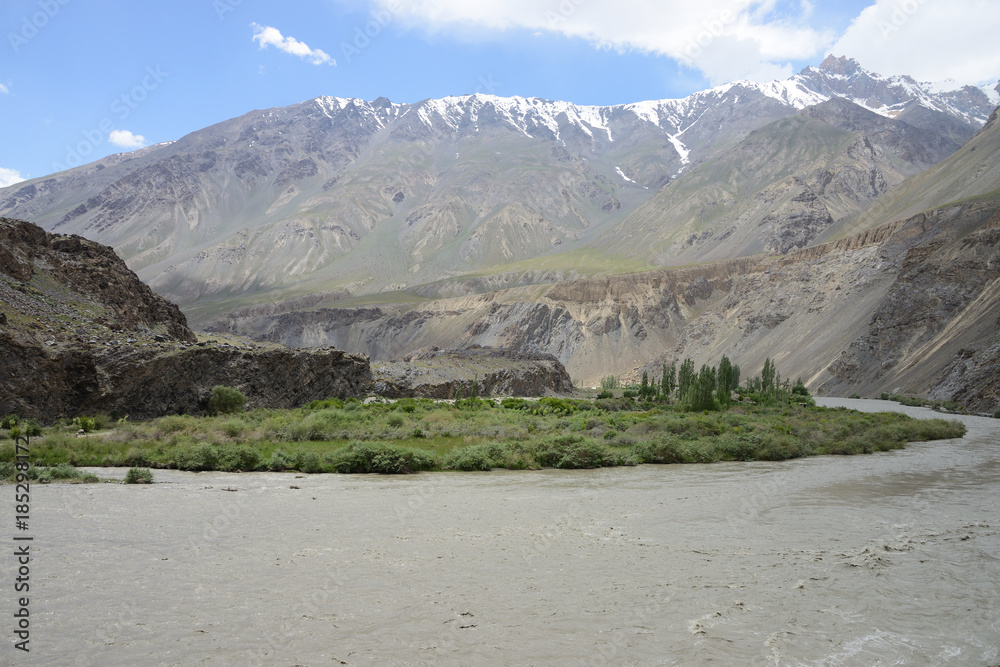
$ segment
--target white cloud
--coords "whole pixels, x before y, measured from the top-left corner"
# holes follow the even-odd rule
[[[117,146],[125,148],[140,148],[146,145],[146,140],[144,136],[134,134],[130,131],[126,130],[112,130],[108,138],[109,142]]]
[[[795,15],[777,13],[777,0],[666,0],[554,0],[541,4],[534,0],[415,0],[402,4],[397,0],[373,0],[381,13],[387,12],[402,23],[434,30],[446,29],[499,31],[516,28],[586,39],[600,47],[665,55],[700,70],[715,84],[741,78],[768,80],[792,73],[791,61],[821,58],[835,40],[837,35],[827,30],[813,28],[807,23],[814,10],[810,0],[793,3]]]
[[[277,28],[252,24],[254,31],[253,40],[258,42],[262,49],[268,46],[274,46],[282,51],[300,57],[313,64],[327,64],[336,65],[336,61],[323,51],[319,49],[312,49],[305,44],[290,36],[284,37]]]
[[[852,56],[868,69],[884,75],[908,74],[921,81],[938,81],[950,78],[962,83],[995,83],[1000,75],[1000,49],[993,47],[1000,32],[1000,5],[994,0],[949,0],[945,2],[932,2],[928,0],[876,0],[872,5],[863,10],[830,50],[835,54]]]
[[[17,170],[0,167],[0,188],[6,187],[21,182],[25,180]]]
[[[8,94],[9,92],[9,88],[5,85],[1,83],[0,84],[0,94]]]

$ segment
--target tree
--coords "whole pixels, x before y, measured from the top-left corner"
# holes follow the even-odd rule
[[[651,388],[649,382],[648,373],[644,370],[642,374],[639,395],[643,400],[647,399],[649,397]]]
[[[717,389],[716,393],[718,402],[723,409],[727,409],[731,402],[731,395],[733,379],[733,367],[730,360],[727,356],[723,356],[719,363],[718,370]]]
[[[691,386],[695,379],[694,361],[690,358],[686,358],[682,363],[678,372],[678,379],[677,383],[678,395],[681,400],[686,400]]]
[[[732,375],[731,390],[736,390],[739,388],[740,378],[740,366],[736,364],[732,364]]]
[[[711,410],[715,409],[715,404],[713,396],[715,390],[716,380],[716,369],[707,365],[703,365],[697,376],[692,380],[692,384],[688,391],[688,407],[694,411]]]
[[[661,378],[660,387],[661,396],[663,400],[669,400],[676,386],[676,364],[673,360],[669,366],[664,362],[663,365],[663,374]]]
[[[211,395],[209,399],[209,411],[214,414],[228,414],[237,412],[242,410],[247,399],[245,395],[237,389],[224,386],[218,385],[213,387]]]
[[[775,380],[776,378],[776,368],[768,356],[765,361],[761,376],[761,392],[767,395],[774,395],[776,388]]]

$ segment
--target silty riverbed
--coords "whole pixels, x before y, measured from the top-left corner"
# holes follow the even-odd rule
[[[0,663],[107,665],[327,665],[332,664],[457,665],[746,664],[755,665],[991,665],[1000,662],[1000,420],[962,416],[969,433],[959,440],[911,444],[905,450],[852,457],[820,457],[782,462],[655,466],[598,470],[420,474],[401,476],[191,473],[155,470],[155,485],[32,485],[31,653],[13,649],[14,558],[4,559],[5,611],[12,643],[1,650]],[[940,414],[879,401],[825,399],[821,403],[865,410],[899,410],[922,418]],[[123,469],[96,469],[103,476],[123,476]]]

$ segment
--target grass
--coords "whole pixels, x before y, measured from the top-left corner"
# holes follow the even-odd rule
[[[862,413],[848,410],[794,405],[776,407],[739,405],[725,412],[686,413],[667,406],[643,406],[623,399],[581,400],[566,399],[510,400],[504,408],[489,401],[467,400],[454,405],[422,399],[404,399],[393,404],[322,401],[295,410],[259,410],[209,417],[171,416],[140,423],[122,422],[102,436],[75,437],[72,425],[51,428],[31,442],[31,460],[38,467],[111,466],[231,471],[372,472],[393,474],[432,470],[466,470],[562,468],[587,468],[654,463],[703,463],[721,461],[782,460],[806,456],[857,454],[902,448],[907,442],[960,437],[966,430],[958,421],[917,420],[898,413]],[[4,440],[0,444],[0,465],[14,465],[14,441]]]

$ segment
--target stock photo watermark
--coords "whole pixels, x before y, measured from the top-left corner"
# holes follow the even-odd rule
[[[20,28],[17,32],[12,31],[8,32],[8,40],[15,54],[19,52],[22,47],[39,34],[60,11],[62,7],[68,4],[72,0],[40,0],[37,4],[38,10],[22,17]]]
[[[901,2],[897,2],[892,5],[892,10],[888,17],[880,17],[877,25],[881,35],[884,40],[888,40],[889,36],[896,32],[903,26],[909,22],[911,18],[918,12],[922,5],[926,4],[927,0],[904,0]]]
[[[587,0],[562,0],[555,10],[546,10],[545,15],[550,29],[554,29],[574,14],[580,6],[584,4]]]
[[[402,3],[398,0],[393,0],[384,7],[370,10],[369,14],[372,18],[363,25],[355,26],[351,41],[341,41],[339,46],[344,62],[349,63],[371,45],[394,20],[402,10]]]
[[[13,537],[15,563],[16,567],[13,588],[17,610],[13,615],[15,620],[13,631],[15,649],[26,652],[30,652],[30,597],[26,594],[30,593],[30,579],[31,543],[34,537],[29,534],[30,508],[30,484],[28,476],[30,449],[30,439],[26,436],[18,436],[14,439],[15,445],[15,529],[21,532]]]
[[[53,172],[63,171],[79,166],[106,140],[115,132],[116,118],[118,123],[125,121],[148,97],[150,93],[158,88],[169,74],[157,66],[146,66],[145,74],[139,83],[112,101],[110,111],[115,117],[105,117],[95,127],[81,131],[83,139],[74,144],[66,145],[66,155],[63,162],[53,162]]]

